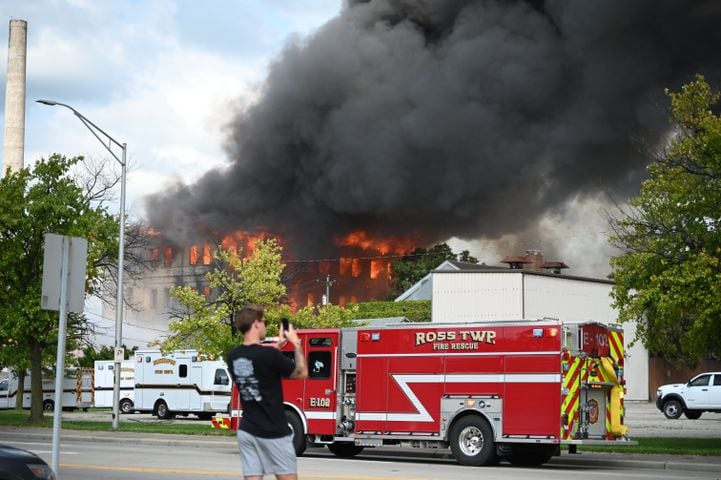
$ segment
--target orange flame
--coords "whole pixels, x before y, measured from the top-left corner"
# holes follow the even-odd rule
[[[374,250],[382,255],[390,253],[401,254],[405,254],[413,250],[414,246],[414,241],[410,238],[401,238],[391,237],[383,239],[375,238],[370,237],[365,231],[357,230],[343,237],[339,237],[335,239],[335,243],[340,246],[357,247],[366,250]]]
[[[257,242],[264,240],[269,236],[263,232],[257,234],[253,234],[242,230],[238,230],[225,236],[221,242],[221,246],[226,250],[237,256],[239,251],[245,257],[251,256],[253,253]]]

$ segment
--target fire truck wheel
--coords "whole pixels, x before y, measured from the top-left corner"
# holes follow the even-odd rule
[[[133,412],[134,408],[134,406],[132,401],[128,399],[124,399],[120,401],[119,408],[121,413],[125,414],[129,414]]]
[[[307,443],[306,435],[305,435],[301,421],[295,413],[286,410],[285,413],[287,422],[293,433],[293,445],[297,456],[302,456],[306,449]]]
[[[345,458],[349,458],[354,456],[362,452],[364,448],[363,446],[357,446],[352,443],[333,443],[327,445],[328,449],[335,455],[339,457]]]
[[[155,413],[158,419],[169,419],[173,417],[173,414],[169,410],[167,405],[164,401],[160,400],[155,404]]]
[[[684,413],[687,418],[693,420],[695,420],[701,417],[702,413],[702,411],[698,410],[686,410]]]
[[[43,403],[43,410],[46,411],[53,411],[54,409],[54,401],[52,400],[45,400]]]
[[[666,417],[670,419],[678,419],[683,412],[683,408],[680,402],[676,400],[672,399],[667,401],[663,406],[663,412]]]
[[[449,437],[451,450],[454,457],[460,464],[472,466],[487,465],[493,465],[498,463],[498,458],[493,438],[493,433],[489,423],[475,415],[468,415],[458,420],[451,429]]]

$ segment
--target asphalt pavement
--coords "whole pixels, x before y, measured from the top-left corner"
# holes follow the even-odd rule
[[[560,457],[555,457],[547,463],[552,465],[599,466],[610,467],[619,466],[667,470],[707,472],[718,473],[721,479],[721,456],[656,455],[588,452],[573,454],[564,451]],[[629,427],[631,437],[678,437],[716,438],[721,437],[721,414],[706,413],[698,420],[679,419],[675,420],[666,419],[653,403],[636,402],[626,404],[626,423]],[[74,441],[119,442],[130,442],[151,445],[182,446],[200,448],[235,448],[235,437],[164,434],[145,434],[130,432],[109,432],[62,430],[61,443],[70,443]],[[0,427],[0,442],[27,441],[50,441],[52,437],[52,429]],[[422,451],[407,449],[367,449],[360,457],[367,455],[378,456],[450,456],[449,452],[436,450]],[[122,417],[122,421],[141,421],[140,415],[136,414]],[[80,414],[69,414],[63,413],[63,417],[76,419]],[[308,449],[308,454],[325,452],[319,449]]]

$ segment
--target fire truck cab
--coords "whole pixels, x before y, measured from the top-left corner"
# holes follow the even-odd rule
[[[283,380],[286,417],[294,432],[295,451],[301,455],[307,446],[327,446],[334,454],[344,457],[356,455],[367,447],[449,448],[458,462],[465,465],[494,465],[504,459],[518,465],[538,465],[559,454],[563,444],[573,452],[578,444],[629,443],[623,423],[623,337],[620,329],[595,323],[566,324],[553,320],[533,320],[455,324],[405,324],[299,331],[310,370],[307,380]],[[239,413],[238,397],[233,394],[234,413]],[[292,359],[292,346],[282,348]]]

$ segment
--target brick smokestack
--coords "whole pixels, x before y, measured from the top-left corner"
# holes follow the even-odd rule
[[[10,20],[9,27],[8,56],[8,62],[5,105],[5,116],[2,169],[0,176],[4,175],[6,170],[19,171],[24,165],[25,104],[26,96],[26,63],[27,41],[27,22],[23,20]]]

